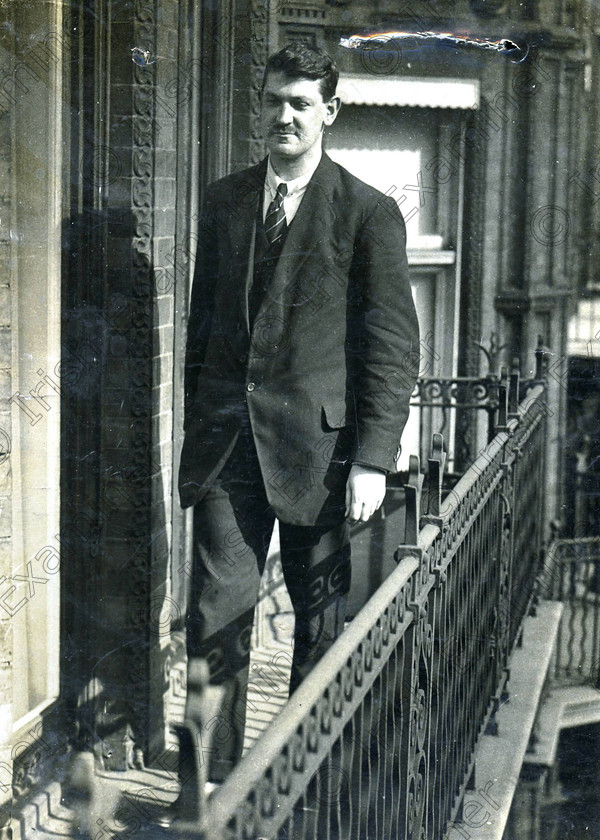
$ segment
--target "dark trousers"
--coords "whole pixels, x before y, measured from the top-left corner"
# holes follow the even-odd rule
[[[211,683],[223,686],[225,694],[218,720],[206,722],[205,729],[210,730],[211,742],[208,775],[209,781],[222,781],[240,759],[243,746],[251,637],[254,612],[275,518],[267,499],[250,428],[247,421],[230,456],[203,498],[194,507],[194,558],[187,626],[188,662],[199,656],[208,661]],[[295,612],[294,650],[290,686],[290,695],[342,631],[351,576],[349,528],[341,509],[339,524],[332,528],[304,527],[279,522],[281,559],[285,581]]]

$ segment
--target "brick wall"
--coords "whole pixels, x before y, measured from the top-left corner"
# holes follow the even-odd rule
[[[174,444],[173,402],[182,396],[174,394],[174,335],[175,285],[183,275],[181,263],[186,257],[176,246],[176,221],[177,190],[176,175],[177,101],[173,94],[178,81],[177,42],[179,5],[173,0],[166,0],[160,4],[161,15],[156,44],[157,54],[161,56],[156,65],[154,172],[155,194],[153,252],[152,266],[154,274],[152,400],[151,408],[153,481],[152,486],[152,608],[150,618],[158,642],[150,665],[151,673],[164,674],[168,680],[171,624],[178,619],[180,608],[172,596],[170,582],[170,566],[173,554],[173,507],[178,504],[178,498],[173,496]],[[167,728],[169,714],[166,682],[153,679],[151,683],[151,708],[149,758],[154,760],[169,739]],[[156,283],[157,278],[166,278],[167,282]],[[155,624],[155,615],[159,615],[157,628]]]
[[[98,150],[108,163],[108,181],[98,234],[91,244],[95,299],[99,307],[98,340],[103,349],[98,426],[100,441],[94,478],[99,482],[97,511],[101,547],[95,565],[95,601],[92,660],[98,663],[96,690],[103,701],[94,703],[93,727],[102,740],[102,760],[107,768],[122,769],[136,761],[152,761],[162,750],[167,739],[170,630],[179,608],[171,596],[170,581],[173,508],[174,298],[181,256],[176,248],[176,145],[178,112],[176,100],[178,5],[174,0],[159,3],[141,0],[110,29],[111,59],[106,69],[110,104],[108,145]],[[80,273],[75,281],[85,286],[86,278]],[[140,52],[132,56],[132,45],[139,45]]]

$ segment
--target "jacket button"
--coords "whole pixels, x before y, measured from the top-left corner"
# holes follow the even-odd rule
[[[247,391],[250,392],[254,391],[255,389],[255,383],[253,382],[249,382],[247,385]]]

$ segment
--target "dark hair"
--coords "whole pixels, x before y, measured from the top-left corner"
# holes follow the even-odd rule
[[[327,102],[335,95],[339,74],[338,68],[332,58],[320,49],[311,47],[301,43],[292,43],[269,57],[264,72],[262,86],[263,90],[269,72],[281,72],[291,79],[300,78],[306,78],[319,81],[321,94],[324,101]]]

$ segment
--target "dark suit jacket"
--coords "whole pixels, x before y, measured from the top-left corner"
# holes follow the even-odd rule
[[[269,501],[281,521],[302,525],[323,524],[340,517],[349,467],[355,462],[393,471],[419,365],[418,326],[408,278],[404,222],[395,202],[353,176],[324,153],[290,226],[271,284],[250,330],[247,299],[253,279],[257,214],[268,161],[221,179],[209,187],[200,227],[188,329],[185,381],[185,436],[179,475],[180,499],[184,508],[197,502],[233,447],[244,415],[249,417]]]

